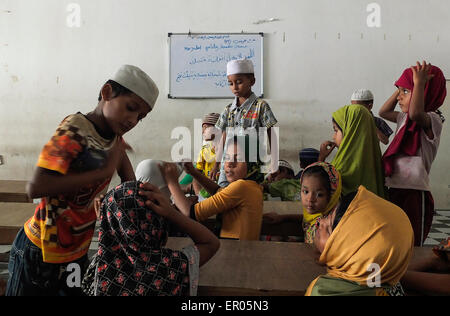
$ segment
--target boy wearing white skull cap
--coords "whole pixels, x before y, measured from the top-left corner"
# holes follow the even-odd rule
[[[252,87],[255,83],[254,68],[252,61],[247,59],[241,59],[228,62],[227,67],[227,73],[228,83],[231,91],[235,96],[233,102],[227,106],[221,114],[215,126],[222,131],[222,144],[225,145],[227,137],[226,132],[227,128],[238,128],[242,130],[253,129],[257,130],[262,127],[267,128],[269,143],[271,143],[271,135],[270,130],[277,122],[277,121],[268,103],[264,100],[257,97],[252,91]],[[216,159],[216,163],[211,172],[211,179],[215,180],[221,164]],[[224,186],[228,185],[223,169],[223,162],[221,171],[220,169],[219,185]],[[222,153],[219,151],[216,156],[220,159]]]
[[[386,122],[382,119],[373,115],[372,110],[373,105],[374,97],[371,91],[367,89],[359,89],[354,91],[351,98],[351,104],[358,104],[363,106],[367,108],[371,112],[374,119],[375,124],[377,128],[377,135],[379,139],[383,144],[387,145],[389,142],[389,137],[393,134],[392,130]]]
[[[27,186],[27,192],[31,199],[41,198],[41,202],[36,208],[35,213],[25,224],[16,237],[10,259],[10,277],[6,294],[14,296],[31,295],[55,296],[60,295],[81,295],[80,288],[69,287],[67,280],[69,273],[66,268],[70,263],[78,264],[83,275],[88,263],[87,255],[93,234],[97,218],[95,210],[96,197],[106,191],[113,175],[116,171],[123,182],[135,180],[133,169],[125,151],[132,148],[121,137],[137,125],[153,108],[159,93],[156,85],[150,77],[138,67],[125,64],[102,86],[97,107],[87,114],[78,113],[67,116],[60,124],[51,139],[44,147],[39,156],[36,169],[32,179]]]

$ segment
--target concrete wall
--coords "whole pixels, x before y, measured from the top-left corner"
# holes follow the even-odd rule
[[[136,151],[130,157],[134,165],[144,158],[170,159],[171,148],[178,140],[171,140],[171,131],[178,126],[187,126],[193,131],[193,120],[208,112],[221,112],[228,100],[168,100],[168,56],[167,33],[172,32],[265,32],[265,95],[279,121],[281,144],[281,158],[287,159],[298,168],[297,154],[299,149],[306,146],[318,147],[323,140],[331,137],[331,112],[348,103],[354,88],[370,88],[375,96],[375,113],[394,90],[393,81],[399,77],[403,69],[418,60],[424,59],[442,67],[449,77],[450,32],[444,31],[450,17],[447,0],[401,0],[395,1],[379,0],[380,15],[370,7],[371,1],[341,0],[278,0],[217,0],[211,1],[189,0],[89,0],[48,0],[44,1],[0,0],[0,152],[6,164],[0,166],[0,179],[29,179],[41,148],[51,136],[59,122],[68,114],[79,111],[86,113],[95,107],[100,86],[124,63],[135,64],[150,74],[160,88],[161,94],[154,112],[125,137]],[[432,188],[437,208],[450,208],[450,136],[445,125],[438,155],[432,170]],[[80,27],[72,27],[76,17],[70,3],[76,3],[80,9]],[[449,100],[443,110],[450,120]],[[276,21],[259,23],[272,18]]]

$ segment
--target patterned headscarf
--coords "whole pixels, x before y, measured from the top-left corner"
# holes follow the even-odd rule
[[[393,140],[383,156],[383,163],[386,176],[391,176],[394,171],[394,162],[396,154],[401,153],[411,156],[415,156],[419,147],[420,149],[420,135],[421,127],[415,122],[410,119],[408,114],[405,124],[396,134]],[[434,75],[426,84],[424,94],[424,111],[427,112],[436,111],[444,102],[446,95],[446,80],[441,70],[435,66],[431,66],[430,73]],[[405,88],[411,91],[411,95],[414,89],[413,74],[411,68],[407,68],[403,73],[399,79],[395,82],[395,86]]]
[[[325,162],[318,162],[308,166],[304,171],[300,180],[301,184],[306,171],[314,167],[320,167],[327,173],[331,191],[330,194],[330,199],[324,211],[314,214],[309,214],[306,208],[303,206],[303,220],[305,232],[305,242],[309,243],[313,243],[313,240],[316,228],[318,222],[321,217],[326,216],[335,209],[339,202],[341,195],[342,188],[342,184],[341,177],[339,172],[334,166],[329,163]]]
[[[167,220],[145,206],[143,198],[138,193],[140,182],[136,181],[122,183],[105,196],[101,208],[101,223],[99,235],[99,247],[86,275],[96,275],[93,279],[86,282],[89,294],[99,296],[127,296],[138,295],[142,296],[159,295],[170,295],[174,296],[185,295],[189,292],[189,274],[187,257],[181,252],[163,248],[168,238],[168,224]]]

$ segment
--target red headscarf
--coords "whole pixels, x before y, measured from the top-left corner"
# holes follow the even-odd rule
[[[383,156],[383,163],[386,176],[391,176],[394,171],[394,156],[399,153],[402,153],[411,156],[416,155],[417,151],[420,147],[420,135],[421,127],[415,122],[410,119],[408,114],[405,124],[398,132]],[[429,112],[436,111],[444,102],[446,95],[446,80],[441,70],[435,66],[431,66],[430,73],[435,75],[426,84],[424,92],[424,108],[425,112]],[[395,82],[395,86],[405,88],[411,91],[411,95],[414,89],[413,74],[411,68],[407,68],[403,73],[399,79]]]

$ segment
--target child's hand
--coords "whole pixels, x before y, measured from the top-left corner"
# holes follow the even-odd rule
[[[140,185],[138,194],[146,198],[145,205],[154,211],[158,214],[164,217],[168,217],[172,212],[176,212],[171,205],[167,197],[155,186],[149,183],[144,183]]]
[[[413,73],[413,78],[414,86],[425,86],[425,85],[430,79],[434,77],[434,75],[433,74],[429,74],[431,68],[431,64],[427,64],[424,60],[422,64],[422,66],[418,61],[416,66],[412,66],[411,69]]]
[[[177,165],[173,163],[168,163],[164,163],[159,165],[160,170],[168,186],[170,184],[178,183],[178,179],[179,177]]]
[[[100,217],[100,209],[102,201],[103,200],[105,196],[103,195],[99,195],[101,196],[95,197],[94,202],[94,207],[97,218],[98,220]]]
[[[186,173],[190,174],[191,176],[195,171],[195,167],[194,167],[192,162],[190,160],[189,162],[185,161],[187,162],[183,162],[183,167]]]
[[[331,141],[326,141],[321,144],[320,149],[319,157],[318,161],[325,161],[325,160],[331,153],[334,149],[336,147],[337,147],[336,143],[335,143]]]
[[[220,174],[220,163],[218,163],[216,162],[210,173],[210,178],[212,181],[216,181],[219,178]]]

